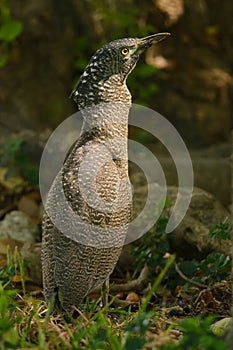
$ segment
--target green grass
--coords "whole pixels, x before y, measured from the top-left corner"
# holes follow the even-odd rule
[[[70,316],[68,320],[61,315],[51,312],[52,308],[46,305],[44,301],[33,298],[26,291],[24,276],[24,272],[22,275],[23,263],[20,254],[17,252],[8,254],[8,262],[1,271],[2,281],[0,285],[0,349],[39,349],[43,350],[58,349],[74,349],[72,350],[85,349],[95,350],[104,349],[119,350],[123,349],[130,350],[144,349],[153,340],[146,335],[149,330],[156,322],[159,316],[158,311],[152,310],[146,311],[154,292],[174,260],[173,255],[168,261],[156,280],[147,296],[137,310],[133,311],[131,306],[126,310],[117,308],[113,308],[114,299],[111,300],[109,304],[100,309],[97,302],[93,304],[88,302],[81,309],[77,309],[78,315],[75,319]],[[19,292],[15,289],[10,288],[16,275],[21,275],[21,291]]]
[[[74,318],[65,318],[61,315],[52,312],[52,307],[46,305],[44,301],[31,296],[27,290],[27,286],[24,280],[24,263],[18,251],[12,254],[8,253],[8,262],[0,271],[1,282],[0,287],[0,349],[7,349],[62,350],[77,350],[81,349],[100,350],[132,350],[161,349],[165,350],[176,349],[200,349],[196,345],[200,340],[204,345],[203,350],[216,349],[225,350],[225,344],[223,340],[218,339],[211,333],[210,328],[213,318],[209,317],[203,319],[199,317],[184,319],[181,323],[179,319],[167,320],[162,309],[153,305],[152,297],[173,264],[175,258],[172,254],[167,260],[165,265],[154,282],[146,296],[139,306],[131,305],[126,309],[114,308],[114,298],[104,308],[100,308],[98,302],[91,303],[87,300],[81,309],[76,309],[78,316]],[[12,285],[16,275],[21,277],[21,284],[18,292]],[[175,328],[180,330],[180,334],[175,340],[172,334]]]
[[[139,303],[129,305],[124,309],[117,306],[116,297],[111,297],[108,305],[100,308],[100,299],[92,302],[87,298],[85,304],[76,311],[75,319],[69,315],[64,316],[52,311],[54,305],[46,305],[40,292],[36,293],[40,298],[34,296],[28,287],[25,272],[26,264],[17,248],[14,252],[8,251],[6,263],[0,269],[0,350],[10,349],[59,350],[79,350],[83,349],[98,350],[144,350],[148,349],[175,350],[181,349],[194,350],[225,350],[226,346],[224,340],[218,338],[211,331],[211,325],[215,318],[204,311],[201,317],[201,311],[194,317],[175,317],[169,316],[164,305],[159,306],[155,299],[159,292],[159,288],[164,291],[163,304],[166,299],[166,291],[171,291],[178,286],[186,294],[187,304],[192,302],[192,288],[186,283],[182,285],[174,270],[175,255],[169,255],[164,259],[164,254],[170,250],[163,237],[164,227],[167,222],[161,219],[157,225],[157,238],[150,235],[141,240],[141,245],[134,251],[134,255],[138,260],[139,271],[146,262],[152,270],[157,268],[157,276],[144,294]],[[217,253],[211,253],[203,262],[185,261],[179,264],[180,269],[191,279],[193,275],[201,269],[209,277],[203,281],[210,285],[209,293],[214,302],[215,295],[211,293],[211,285],[214,285],[214,280],[218,282],[229,276],[231,264],[228,257]],[[220,239],[228,237],[229,226],[226,221],[214,226],[209,236],[218,235]],[[195,290],[194,295],[194,301],[201,296],[201,291]]]

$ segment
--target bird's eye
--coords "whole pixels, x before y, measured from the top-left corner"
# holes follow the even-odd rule
[[[129,51],[129,49],[128,48],[124,48],[121,50],[121,54],[124,56],[128,55]]]

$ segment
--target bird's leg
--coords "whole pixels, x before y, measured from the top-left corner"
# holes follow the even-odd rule
[[[102,287],[102,300],[103,306],[104,306],[108,305],[109,289],[110,282],[109,281],[109,276],[104,283]]]

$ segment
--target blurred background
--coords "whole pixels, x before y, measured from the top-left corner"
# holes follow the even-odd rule
[[[232,154],[233,122],[233,0],[0,0],[0,277],[1,342],[2,346],[25,349],[30,341],[31,349],[65,348],[69,347],[102,348],[102,339],[107,338],[106,346],[141,348],[147,345],[142,338],[153,340],[156,334],[159,344],[167,342],[169,335],[175,342],[187,332],[191,334],[183,339],[188,349],[194,340],[209,345],[209,349],[219,349],[220,338],[210,338],[210,322],[224,318],[224,322],[215,327],[215,333],[219,336],[226,326],[225,317],[230,315],[232,300],[230,280],[232,248],[233,226],[229,219],[233,213],[233,158]],[[73,321],[70,329],[55,317],[48,322],[49,313],[42,306],[41,231],[43,208],[39,187],[39,167],[41,156],[47,140],[55,128],[77,110],[69,95],[93,53],[105,43],[122,37],[140,37],[166,31],[172,34],[169,38],[147,49],[127,81],[134,102],[149,107],[158,112],[174,125],[184,140],[191,155],[194,171],[194,190],[189,208],[182,221],[170,235],[165,234],[165,228],[177,198],[178,178],[174,161],[163,145],[149,133],[139,128],[129,127],[129,136],[149,148],[158,159],[166,176],[167,188],[167,197],[151,210],[150,215],[140,217],[146,228],[160,208],[164,209],[157,223],[139,240],[125,246],[111,279],[115,283],[110,293],[117,296],[119,303],[115,312],[99,314],[99,303],[87,303],[76,327]],[[147,199],[148,188],[145,176],[138,166],[130,162],[130,177],[134,190],[134,215],[140,213]],[[54,159],[71,136],[65,133],[55,147]],[[53,158],[51,164],[46,163],[46,182],[54,167]],[[192,321],[189,316],[215,314],[207,319],[198,318]],[[159,186],[153,182],[153,193],[159,193]],[[171,256],[173,252],[177,255],[174,264]],[[187,318],[192,323],[179,323]],[[137,152],[134,159],[138,159],[142,154]],[[113,331],[107,329],[105,325],[111,325]],[[88,300],[97,300],[98,294]],[[136,312],[139,301],[141,311]],[[130,304],[128,311],[122,309]]]
[[[33,183],[38,182],[38,165],[45,142],[52,130],[77,109],[69,98],[69,94],[95,50],[108,41],[123,37],[140,37],[161,31],[169,31],[173,35],[161,43],[148,49],[138,65],[127,81],[133,97],[133,102],[142,104],[159,112],[175,126],[183,138],[192,156],[195,175],[195,185],[213,193],[228,210],[231,204],[232,178],[231,164],[233,113],[233,28],[232,24],[233,12],[232,1],[202,0],[145,0],[141,1],[125,0],[65,0],[36,0],[32,1],[20,0],[0,0],[0,79],[1,83],[0,98],[0,130],[1,166],[6,169],[5,178],[15,171]],[[177,183],[174,164],[164,152],[156,140],[142,130],[130,130],[131,137],[145,144],[153,150],[165,168],[168,184],[173,185]]]

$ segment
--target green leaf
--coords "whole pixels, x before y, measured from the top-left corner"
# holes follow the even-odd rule
[[[197,270],[197,265],[192,261],[184,261],[179,264],[180,269],[185,275],[190,276],[190,277],[194,275]]]
[[[136,337],[135,338],[131,338],[127,339],[127,341],[125,345],[125,350],[139,350],[143,349],[144,346],[146,342],[146,340],[142,338]]]
[[[4,41],[10,42],[14,40],[19,36],[22,31],[23,27],[22,23],[19,21],[8,21],[1,26],[0,31],[0,39]]]

